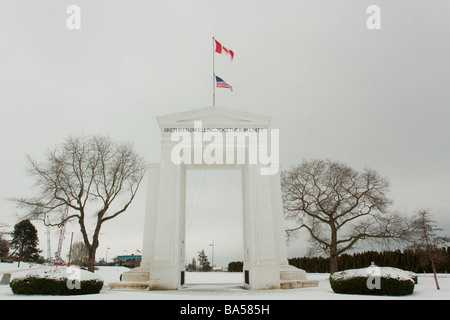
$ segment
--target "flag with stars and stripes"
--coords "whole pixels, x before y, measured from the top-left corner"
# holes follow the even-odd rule
[[[231,90],[232,91],[233,91],[232,86],[231,86],[222,79],[220,77],[216,76],[215,75],[216,81],[216,87],[221,88],[227,88]]]

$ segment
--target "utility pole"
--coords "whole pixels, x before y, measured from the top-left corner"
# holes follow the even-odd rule
[[[68,266],[70,266],[71,260],[72,245],[73,239],[73,233],[72,231],[71,236],[70,246],[69,253]]]

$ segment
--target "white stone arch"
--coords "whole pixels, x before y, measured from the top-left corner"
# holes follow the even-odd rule
[[[161,148],[161,163],[148,165],[148,185],[141,267],[124,274],[122,287],[135,282],[135,287],[145,287],[146,283],[150,290],[176,290],[182,287],[185,267],[185,234],[186,212],[185,208],[186,186],[186,170],[201,168],[226,169],[237,169],[242,171],[244,251],[244,261],[245,287],[249,289],[274,289],[296,287],[317,286],[317,281],[308,281],[305,272],[288,264],[286,253],[280,182],[279,174],[264,175],[260,173],[263,166],[259,163],[230,163],[225,161],[221,164],[189,163],[174,163],[172,151],[178,142],[171,139],[173,131],[193,128],[201,120],[202,128],[206,130],[221,128],[226,129],[252,129],[256,130],[269,129],[270,118],[219,107],[208,107],[180,113],[156,118],[162,133]],[[243,149],[249,151],[248,139]],[[234,149],[235,157],[238,150]]]

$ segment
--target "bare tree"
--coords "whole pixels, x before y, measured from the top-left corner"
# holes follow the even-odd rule
[[[85,262],[86,258],[88,258],[89,251],[84,242],[82,241],[78,241],[74,243],[72,247],[72,251],[71,260],[81,265]]]
[[[90,137],[69,137],[52,151],[47,152],[45,161],[40,163],[28,156],[29,172],[34,179],[38,194],[34,197],[13,199],[21,206],[31,212],[28,216],[32,219],[42,219],[46,225],[61,226],[65,221],[74,220],[79,223],[84,242],[88,250],[89,270],[94,271],[96,251],[99,245],[99,237],[102,224],[116,217],[127,210],[134,198],[145,173],[146,166],[144,160],[135,153],[131,144],[114,143],[109,137],[94,136]],[[70,214],[64,219],[63,210],[67,205],[70,209]]]
[[[412,223],[411,223],[413,230],[411,240],[412,243],[411,248],[420,253],[428,260],[431,265],[434,275],[435,282],[437,290],[441,290],[440,289],[436,273],[436,263],[443,262],[442,260],[446,258],[443,253],[439,248],[444,246],[450,242],[450,237],[442,236],[438,236],[437,232],[443,230],[437,227],[437,223],[432,218],[432,214],[427,210],[419,210],[412,219]]]
[[[389,190],[389,180],[369,168],[359,172],[344,164],[327,160],[311,160],[292,167],[288,170],[281,172],[281,183],[282,187],[284,212],[287,219],[293,223],[292,227],[286,230],[288,237],[292,236],[300,229],[308,229],[312,249],[318,250],[330,257],[330,272],[338,271],[338,256],[352,248],[358,241],[365,240],[372,241],[376,240],[386,244],[394,239],[402,239],[407,235],[408,227],[404,224],[405,220],[396,213],[388,213],[387,209],[391,202],[386,196]]]

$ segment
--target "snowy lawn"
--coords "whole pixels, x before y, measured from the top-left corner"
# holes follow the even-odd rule
[[[347,295],[334,293],[329,285],[328,274],[308,274],[308,279],[319,280],[319,286],[315,288],[276,290],[245,290],[240,287],[243,281],[243,273],[212,272],[208,273],[186,272],[186,288],[178,291],[157,291],[109,290],[108,282],[118,282],[121,274],[129,269],[122,267],[100,267],[96,274],[104,280],[104,286],[99,294],[74,296],[34,296],[14,295],[8,285],[0,285],[0,300],[51,300],[94,300],[179,300],[312,300],[436,300],[450,300],[450,275],[440,274],[439,279],[441,290],[436,290],[433,277],[429,274],[419,274],[419,278],[412,295],[399,297],[377,296]],[[19,269],[16,264],[0,263],[0,274],[11,271],[12,279],[17,276],[23,276],[32,270],[44,270],[51,267],[39,265],[30,265],[22,262]]]

